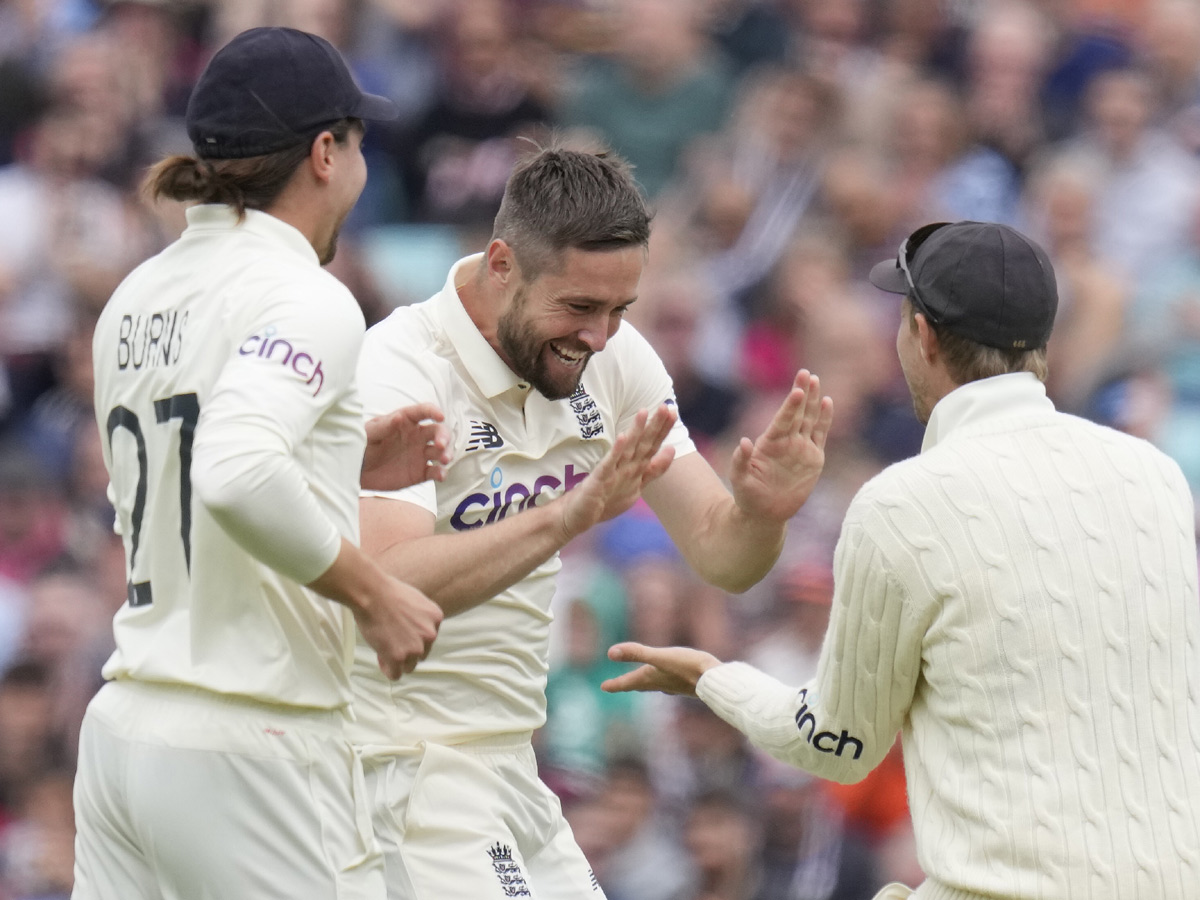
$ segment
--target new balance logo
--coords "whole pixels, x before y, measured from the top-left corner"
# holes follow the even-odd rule
[[[801,704],[794,717],[798,731],[817,751],[824,753],[832,753],[840,758],[850,745],[854,748],[853,759],[859,759],[863,750],[863,741],[852,736],[843,728],[840,737],[828,731],[817,732],[817,723],[814,715],[809,709],[807,702],[807,689],[801,689],[798,698]],[[804,732],[806,724],[809,730],[806,738]]]
[[[531,893],[518,863],[514,861],[511,848],[498,842],[486,850],[492,861],[493,868],[496,873],[502,889],[506,897],[532,897]]]
[[[465,452],[481,449],[495,449],[504,445],[504,441],[500,436],[496,426],[487,422],[470,420],[470,436]]]

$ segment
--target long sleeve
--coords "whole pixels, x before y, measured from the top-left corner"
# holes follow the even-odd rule
[[[192,475],[197,494],[217,522],[245,550],[270,567],[301,584],[311,582],[333,564],[342,536],[332,520],[323,512],[314,494],[324,486],[311,482],[296,458],[327,410],[353,385],[356,360],[363,333],[362,315],[347,310],[347,297],[292,296],[270,305],[250,322],[238,325],[233,335],[239,346],[224,369],[203,412],[197,434]]]
[[[836,589],[830,623],[814,679],[798,688],[787,686],[744,663],[732,663],[713,668],[701,678],[696,692],[717,714],[743,732],[757,746],[778,759],[819,776],[846,784],[859,781],[878,765],[893,744],[911,705],[919,671],[924,627],[881,553],[855,518],[853,507],[838,545],[835,561]]]

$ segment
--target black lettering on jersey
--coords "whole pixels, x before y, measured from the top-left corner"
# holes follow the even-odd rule
[[[861,756],[864,746],[863,741],[842,729],[840,736],[828,731],[817,731],[818,726],[815,715],[809,709],[807,697],[807,689],[801,689],[797,698],[801,704],[793,717],[800,735],[818,751],[824,753],[832,753],[840,758],[847,749],[853,749],[853,759],[857,759]],[[805,736],[805,726],[809,728]]]
[[[484,421],[470,420],[470,437],[465,452],[481,449],[495,449],[503,446],[504,442],[495,425]]]
[[[185,328],[188,318],[188,310],[169,309],[145,315],[123,315],[118,331],[117,346],[117,359],[118,369],[123,371],[130,368],[136,371],[163,367],[176,364],[181,356]]]
[[[568,400],[579,424],[581,437],[589,439],[604,433],[604,427],[600,412],[592,398],[586,393],[581,382]]]

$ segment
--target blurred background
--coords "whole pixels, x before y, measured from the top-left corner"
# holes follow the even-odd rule
[[[1061,296],[1048,389],[1059,407],[1147,438],[1175,457],[1197,490],[1200,486],[1200,0],[78,0],[0,0],[0,900],[70,896],[73,831],[71,789],[79,723],[111,645],[109,618],[125,597],[122,547],[113,534],[91,397],[90,337],[95,317],[122,276],[182,230],[180,207],[146,202],[138,191],[144,167],[168,152],[190,152],[182,120],[190,87],[215,49],[247,26],[284,24],[323,34],[344,52],[364,89],[392,97],[404,111],[398,123],[368,131],[369,182],[331,268],[356,294],[370,323],[439,289],[453,260],[484,247],[509,169],[526,139],[602,140],[629,159],[656,212],[649,266],[630,320],[657,348],[675,380],[682,417],[713,466],[723,472],[738,436],[758,433],[801,366],[816,371],[838,407],[824,475],[770,577],[734,598],[695,582],[648,511],[640,506],[565,550],[546,726],[536,739],[544,776],[555,788],[610,900],[864,900],[890,878],[917,883],[898,747],[865,783],[847,788],[820,782],[763,758],[696,700],[602,694],[597,685],[614,670],[603,653],[614,640],[693,644],[799,684],[813,673],[830,604],[832,550],[848,500],[881,467],[918,451],[921,437],[893,351],[900,304],[864,280],[871,263],[892,256],[911,229],[931,220],[983,219],[1010,223],[1039,239],[1055,261]]]

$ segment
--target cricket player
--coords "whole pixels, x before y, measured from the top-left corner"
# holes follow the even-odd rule
[[[344,734],[355,621],[385,682],[409,670],[427,653],[442,612],[417,590],[387,575],[357,548],[359,483],[366,439],[354,374],[365,324],[354,297],[321,267],[334,256],[339,228],[364,186],[363,119],[392,116],[391,101],[361,93],[335,49],[319,37],[283,28],[261,28],[240,34],[214,56],[191,96],[186,123],[197,155],[165,159],[148,177],[151,194],[193,201],[181,239],[133,271],[107,304],[94,333],[95,405],[128,572],[127,602],[114,619],[116,650],[103,670],[109,682],[93,700],[84,719],[75,794],[77,827],[75,897],[81,900],[383,898],[382,863],[371,830],[359,761]],[[433,411],[426,407],[371,422],[372,444],[364,480],[396,487],[425,476],[427,462],[442,460],[438,434],[417,421]],[[391,458],[397,438],[417,441],[401,461]]]
[[[910,235],[897,258],[877,264],[870,277],[881,289],[905,295],[897,337],[898,354],[925,437],[920,455],[891,466],[866,484],[850,505],[836,550],[834,608],[815,677],[801,686],[784,685],[743,662],[724,664],[697,649],[616,645],[610,657],[644,665],[604,684],[606,690],[657,690],[696,695],[766,752],[817,775],[842,782],[858,781],[881,761],[901,731],[918,859],[928,878],[914,892],[920,900],[1188,900],[1200,896],[1200,616],[1193,500],[1179,466],[1149,443],[1058,411],[1046,395],[1047,349],[1058,301],[1053,269],[1044,251],[1020,232],[990,222],[928,224]],[[891,884],[878,899],[908,897],[911,890]]]
[[[363,548],[437,601],[449,616],[429,657],[398,685],[380,678],[361,643],[354,671],[356,721],[350,733],[364,755],[391,897],[413,900],[475,900],[533,895],[544,900],[603,896],[553,794],[538,778],[530,735],[544,723],[550,605],[561,547],[596,523],[620,513],[643,495],[693,568],[705,579],[730,591],[742,591],[763,576],[779,554],[787,521],[806,499],[820,474],[832,409],[815,378],[803,371],[769,427],[757,440],[744,439],[734,453],[729,490],[698,453],[675,415],[671,380],[652,348],[622,317],[637,296],[649,235],[649,215],[625,164],[614,156],[549,148],[524,159],[511,174],[487,250],[455,264],[442,290],[426,302],[398,310],[368,333],[360,366],[360,384],[368,413],[420,401],[445,409],[454,454],[444,482],[363,498]]]

